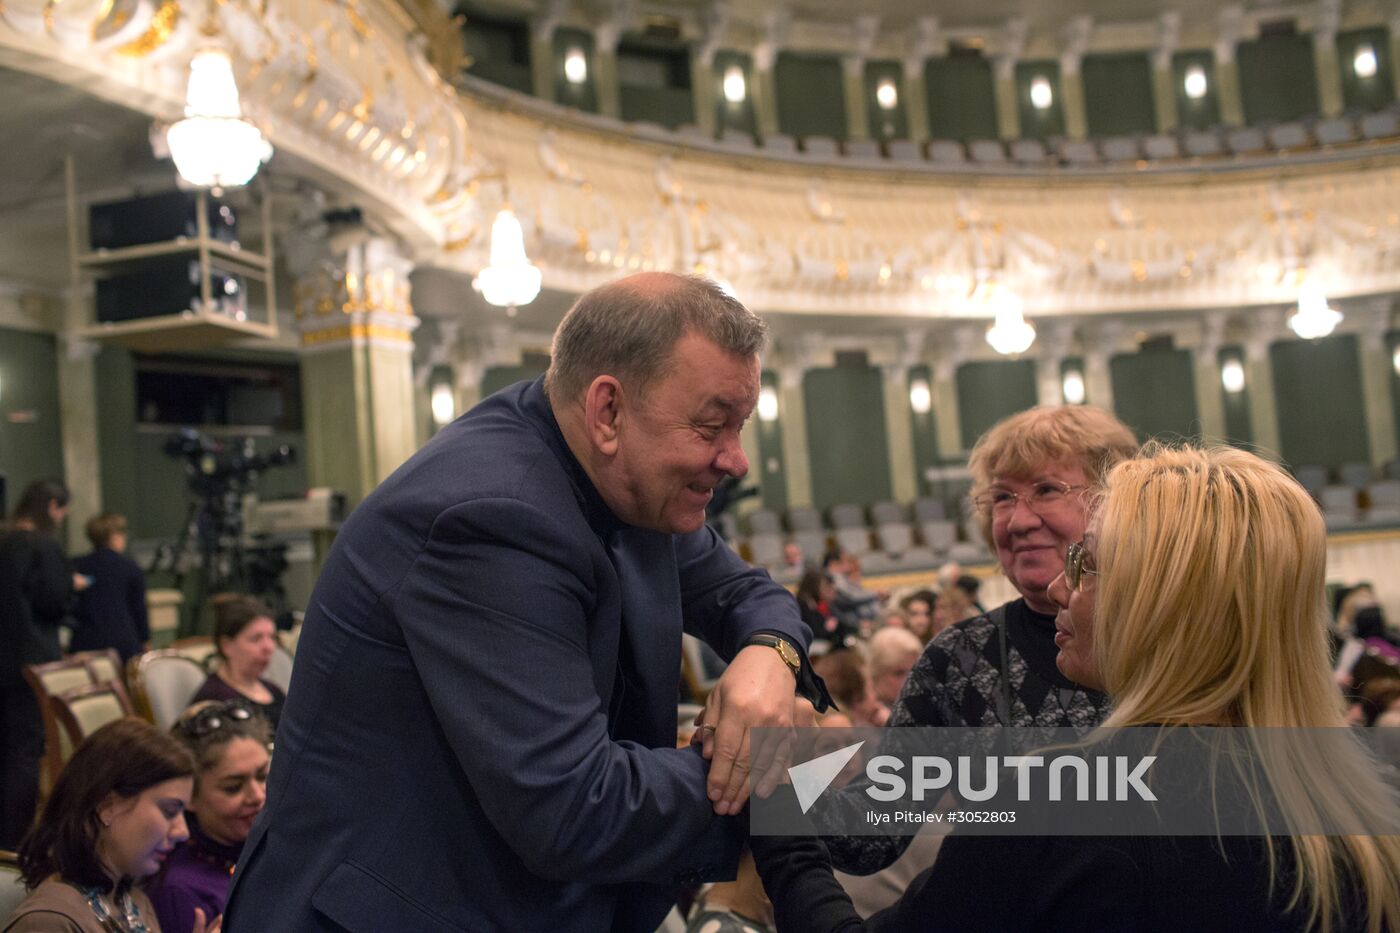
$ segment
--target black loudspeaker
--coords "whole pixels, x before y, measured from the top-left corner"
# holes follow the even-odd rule
[[[145,318],[179,314],[197,309],[200,301],[200,266],[197,260],[176,258],[153,263],[140,271],[98,280],[96,284],[97,322],[110,323]],[[241,276],[211,271],[211,296],[215,310],[237,320],[246,320],[246,290]]]
[[[90,245],[92,249],[115,249],[145,244],[165,242],[184,237],[194,238],[198,234],[197,215],[198,198],[195,192],[177,190],[123,201],[91,205],[89,212]],[[211,239],[233,245],[238,243],[237,215],[232,207],[215,197],[206,195],[205,202]]]

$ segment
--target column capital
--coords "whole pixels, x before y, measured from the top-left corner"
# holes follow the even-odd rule
[[[1341,19],[1341,0],[1317,0],[1312,34],[1315,45],[1331,45],[1335,43],[1337,33],[1340,27]]]
[[[696,58],[707,68],[713,65],[714,56],[727,34],[731,18],[731,8],[725,0],[714,0],[702,10],[700,15],[701,21],[700,25],[701,39],[696,49]]]
[[[88,363],[95,359],[101,352],[102,348],[101,342],[66,334],[59,337],[65,348],[65,357],[68,362],[75,363]]]
[[[596,47],[599,52],[610,55],[615,54],[621,36],[631,24],[636,6],[636,0],[611,0],[608,17],[594,29]]]
[[[1238,4],[1232,4],[1221,8],[1218,18],[1218,33],[1214,49],[1217,64],[1232,64],[1235,59],[1235,47],[1246,37],[1246,25],[1244,7]]]
[[[538,42],[550,42],[569,11],[571,0],[545,0],[540,9],[530,20],[531,37]]]
[[[1195,352],[1198,359],[1205,358],[1212,366],[1216,362],[1223,340],[1225,329],[1229,319],[1224,312],[1208,312],[1200,318],[1201,328]]]
[[[1062,30],[1064,47],[1059,58],[1062,76],[1078,75],[1084,55],[1088,50],[1094,26],[1094,19],[1086,14],[1070,18]]]
[[[1003,27],[999,52],[993,56],[997,79],[1008,80],[1014,77],[1015,65],[1023,56],[1029,30],[1028,21],[1023,17],[1017,17],[1008,20]]]
[[[1065,322],[1042,322],[1038,330],[1036,344],[1038,348],[1035,354],[1037,359],[1057,368],[1068,355],[1075,335],[1073,326],[1066,323]]]
[[[1345,310],[1348,317],[1353,318],[1363,336],[1372,341],[1382,341],[1391,328],[1393,315],[1393,301],[1388,297],[1378,297],[1353,304],[1348,302]]]
[[[1157,20],[1157,42],[1153,52],[1153,66],[1159,70],[1170,70],[1172,57],[1179,47],[1180,39],[1181,15],[1179,11],[1169,11],[1160,14]]]
[[[866,58],[858,54],[843,55],[840,59],[843,73],[847,78],[859,78],[863,75]]]
[[[873,14],[865,14],[855,18],[852,23],[852,37],[854,53],[864,60],[869,58],[873,51],[880,27],[880,16]]]
[[[762,24],[762,39],[753,48],[753,59],[755,68],[761,71],[771,71],[775,63],[777,54],[786,43],[790,30],[792,19],[792,13],[783,7],[767,11]]]
[[[1288,311],[1283,308],[1274,307],[1257,310],[1249,319],[1247,336],[1245,343],[1247,359],[1253,362],[1268,360],[1269,349],[1272,344],[1285,336],[1285,324]]]

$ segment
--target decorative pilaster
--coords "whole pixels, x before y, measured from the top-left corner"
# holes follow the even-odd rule
[[[1222,443],[1226,438],[1227,432],[1221,384],[1219,356],[1226,320],[1223,312],[1208,312],[1201,320],[1201,333],[1195,346],[1191,348],[1195,390],[1202,443]]]
[[[933,360],[931,394],[932,407],[935,417],[936,439],[940,459],[944,462],[967,455],[962,443],[960,410],[956,381],[957,367],[972,354],[972,349],[981,338],[980,327],[964,326],[953,332],[950,339],[943,344]]]
[[[1037,394],[1037,404],[1043,406],[1058,406],[1064,404],[1062,372],[1064,360],[1068,357],[1074,331],[1069,326],[1061,324],[1045,324],[1040,327],[1036,344],[1037,350],[1035,359]]]
[[[1237,44],[1244,38],[1245,24],[1243,6],[1231,5],[1222,9],[1219,16],[1219,30],[1215,48],[1216,91],[1221,122],[1226,125],[1240,126],[1245,123],[1238,66],[1235,53]]]
[[[924,336],[921,332],[906,333],[905,345],[895,359],[881,364],[884,409],[892,498],[899,502],[911,502],[918,496],[918,489],[908,377],[909,368],[920,361]]]
[[[1001,139],[1008,140],[1020,138],[1020,123],[1015,80],[1015,68],[1023,54],[1028,32],[1028,22],[1021,17],[1008,21],[1003,32],[1001,51],[994,58],[994,93],[997,115],[998,134]]]
[[[1087,51],[1093,28],[1093,19],[1087,15],[1072,18],[1064,29],[1065,48],[1059,58],[1062,108],[1066,137],[1073,139],[1085,139],[1088,134],[1086,105],[1081,69],[1083,57]]]
[[[1394,404],[1391,388],[1393,362],[1387,349],[1386,336],[1391,327],[1392,307],[1390,298],[1379,298],[1360,308],[1347,308],[1347,314],[1358,319],[1361,329],[1358,351],[1360,359],[1364,409],[1370,446],[1370,463],[1377,471],[1398,456]]]
[[[412,334],[419,322],[411,307],[409,276],[412,266],[394,242],[351,229],[331,239],[342,241],[333,253],[328,239],[315,240],[302,232],[287,239],[287,262],[296,278],[295,313],[301,340],[301,363],[310,483],[345,491],[352,504],[358,502],[416,449]]]
[[[714,72],[714,62],[715,56],[727,32],[730,19],[730,7],[722,0],[716,0],[702,11],[702,36],[691,57],[691,83],[696,125],[708,136],[714,137],[718,130],[716,113],[718,100],[716,93],[717,78]]]
[[[617,49],[622,35],[631,21],[635,0],[612,0],[610,17],[594,29],[595,45],[594,76],[600,115],[620,118],[620,92],[617,68]]]
[[[1282,308],[1260,310],[1252,320],[1245,346],[1247,383],[1250,387],[1249,396],[1250,418],[1255,452],[1270,459],[1281,460],[1281,440],[1270,350],[1271,345],[1284,335],[1284,323],[1287,312]]]
[[[532,81],[535,96],[547,101],[558,100],[556,84],[556,65],[553,43],[556,30],[562,22],[569,5],[569,0],[546,0],[539,13],[530,20],[530,34]]]
[[[754,86],[752,90],[756,124],[762,138],[780,133],[777,106],[776,83],[774,73],[777,54],[785,43],[791,23],[791,15],[787,10],[777,9],[768,12],[765,19],[763,40],[756,45],[753,52],[754,74]]]
[[[64,306],[64,328],[59,340],[57,357],[61,436],[64,470],[64,482],[70,492],[70,511],[74,519],[66,523],[67,547],[70,552],[84,552],[90,548],[83,531],[86,519],[103,511],[97,399],[96,358],[101,348],[99,344],[76,337],[75,333],[86,324],[91,314],[92,285],[71,286],[66,292]],[[19,491],[14,489],[10,495],[17,496]]]
[[[779,370],[779,398],[783,432],[783,455],[789,508],[808,507],[813,503],[803,381],[807,369],[802,366],[788,363]]]
[[[1094,328],[1085,341],[1085,372],[1086,400],[1088,404],[1111,412],[1115,411],[1110,362],[1111,358],[1117,350],[1122,336],[1122,324],[1110,321],[1100,324]]]
[[[868,139],[870,135],[867,95],[865,84],[865,65],[879,29],[879,16],[865,15],[856,18],[853,24],[853,52],[841,58],[848,139]]]
[[[1389,62],[1394,63],[1400,60],[1400,10],[1392,15],[1388,22],[1389,44]],[[1400,100],[1400,68],[1392,64],[1390,71],[1395,97]]]
[[[1343,96],[1336,39],[1341,17],[1341,0],[1318,0],[1316,18],[1312,34],[1315,72],[1318,91],[1319,113],[1326,118],[1340,114],[1344,110]]]
[[[1155,121],[1158,133],[1168,133],[1179,127],[1180,119],[1172,61],[1179,44],[1181,17],[1178,11],[1169,11],[1158,16],[1158,42],[1152,54],[1152,75]]]
[[[940,22],[937,17],[925,16],[917,20],[915,37],[912,52],[903,59],[904,95],[906,120],[910,139],[916,141],[928,139],[930,134],[925,68],[926,61],[938,53],[940,46]]]

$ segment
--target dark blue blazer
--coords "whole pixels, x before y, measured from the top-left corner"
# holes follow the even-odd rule
[[[132,558],[108,548],[101,548],[74,560],[75,571],[92,577],[93,583],[78,595],[73,614],[76,623],[70,647],[71,651],[114,648],[124,662],[141,651],[149,636],[145,577],[139,566]]]
[[[679,537],[625,526],[612,515],[566,447],[538,381],[506,388],[448,426],[362,502],[340,532],[311,598],[273,760],[266,809],[248,840],[232,888],[223,928],[234,933],[290,931],[655,930],[679,885],[732,875],[745,824],[714,816],[705,793],[706,764],[694,749],[674,749],[682,627],[728,658],[756,631],[779,632],[805,645],[810,637],[790,594],[745,564],[708,528]]]

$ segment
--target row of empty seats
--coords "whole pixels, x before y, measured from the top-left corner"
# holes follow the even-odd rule
[[[1370,464],[1362,462],[1343,463],[1334,470],[1318,465],[1299,466],[1294,472],[1295,478],[1320,504],[1329,530],[1388,525],[1400,525],[1400,461],[1392,461],[1383,468],[1381,479],[1377,477]]]
[[[842,159],[945,166],[1016,166],[1048,168],[1246,156],[1330,147],[1400,137],[1400,112],[1385,110],[1361,115],[1345,115],[1326,119],[1290,121],[1269,126],[1222,127],[1167,133],[1114,136],[1095,139],[979,139],[962,142],[950,139],[914,140],[839,140],[818,135],[799,139],[781,132],[758,138],[744,130],[725,130],[715,139],[696,126],[684,126],[673,132],[646,126],[641,135],[666,134],[681,141],[734,151],[779,157],[826,161]]]

